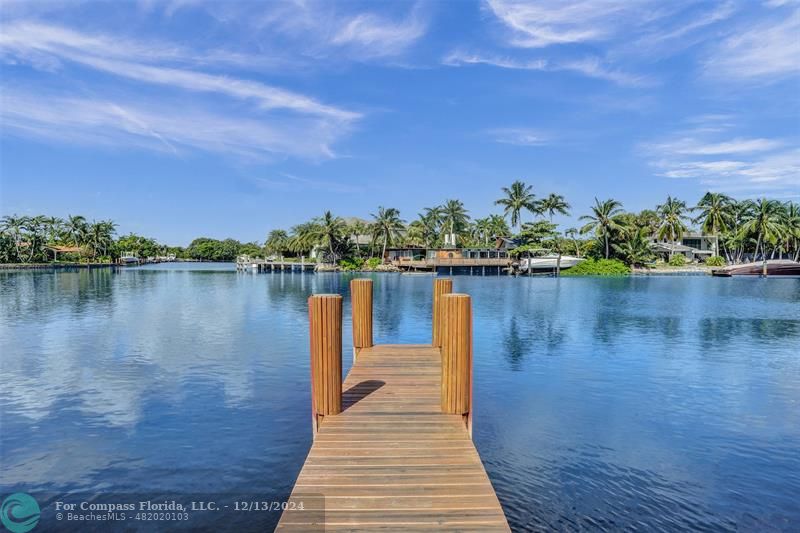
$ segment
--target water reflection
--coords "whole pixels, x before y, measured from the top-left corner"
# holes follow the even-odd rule
[[[735,529],[800,528],[800,512],[792,496],[800,492],[800,359],[800,280],[722,280],[705,278],[547,279],[466,276],[454,278],[454,290],[473,295],[475,359],[475,440],[515,530],[570,529]],[[58,272],[0,272],[0,423],[0,491],[145,490],[203,492],[211,479],[218,490],[261,492],[262,498],[279,500],[287,495],[310,444],[306,298],[313,293],[331,292],[345,295],[344,354],[350,354],[349,275],[290,273],[251,274],[213,265],[163,266],[141,269]],[[379,342],[430,342],[432,277],[375,274],[375,339]],[[378,386],[374,382],[352,392],[352,400]]]

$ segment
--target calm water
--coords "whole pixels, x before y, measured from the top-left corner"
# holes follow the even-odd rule
[[[475,441],[514,530],[800,530],[800,279],[718,279],[702,277],[649,277],[622,279],[479,278],[455,277],[455,290],[473,295],[475,318]],[[313,292],[345,292],[349,277],[331,274],[237,274],[231,267],[215,265],[171,265],[116,271],[0,272],[0,495],[23,490],[46,502],[64,493],[145,493],[169,498],[194,493],[242,493],[264,501],[286,498],[311,443],[306,297]],[[377,342],[429,342],[431,276],[375,275],[375,333]],[[226,515],[223,524],[237,530],[271,529],[277,513]],[[350,324],[345,320],[345,354],[350,353]]]

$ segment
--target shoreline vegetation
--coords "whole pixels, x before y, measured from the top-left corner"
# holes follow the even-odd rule
[[[500,237],[515,243],[510,256],[517,259],[540,253],[575,256],[586,259],[570,269],[562,271],[562,275],[627,275],[633,273],[694,273],[721,266],[755,260],[786,257],[797,261],[800,256],[800,205],[771,199],[737,200],[720,193],[708,192],[693,206],[671,196],[654,208],[628,213],[616,199],[598,200],[579,219],[583,225],[563,229],[553,222],[553,216],[571,214],[571,206],[562,195],[535,196],[532,186],[519,180],[501,189],[502,195],[495,202],[502,212],[474,219],[460,199],[449,199],[441,205],[426,208],[408,223],[396,208],[378,207],[369,221],[357,218],[343,218],[328,211],[321,216],[288,229],[272,229],[263,243],[199,237],[185,247],[167,246],[151,238],[132,234],[117,236],[117,224],[112,221],[88,221],[85,217],[71,215],[67,218],[7,215],[0,222],[0,264],[37,268],[41,265],[101,266],[117,263],[122,255],[131,254],[143,259],[231,262],[242,256],[318,264],[318,271],[398,271],[387,260],[387,249],[493,248]],[[693,229],[714,239],[714,254],[702,263],[687,265],[685,255],[678,253],[680,240]],[[652,245],[663,242],[661,259]]]

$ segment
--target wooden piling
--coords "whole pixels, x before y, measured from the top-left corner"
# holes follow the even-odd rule
[[[351,280],[350,285],[352,309],[352,322],[354,361],[359,351],[364,348],[369,348],[373,346],[373,280],[362,278]]]
[[[308,300],[309,308],[310,334],[312,405],[312,415],[313,433],[316,437],[322,417],[339,414],[342,410],[342,296],[337,294],[318,294],[310,296]]]
[[[442,367],[441,376],[441,406],[444,413],[461,414],[471,436],[472,416],[472,323],[471,297],[465,294],[446,294],[441,296],[440,313],[443,319],[441,354]]]
[[[442,330],[442,318],[439,308],[440,300],[442,295],[452,293],[452,279],[444,278],[434,278],[433,297],[433,309],[432,332],[432,345],[436,347],[441,347],[441,337],[440,333]]]

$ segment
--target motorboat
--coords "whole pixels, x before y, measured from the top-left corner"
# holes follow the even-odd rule
[[[712,270],[712,275],[716,276],[725,277],[745,275],[755,275],[757,276],[766,274],[768,276],[800,276],[800,262],[789,260],[769,260],[740,264],[730,265],[726,267]]]
[[[519,261],[519,270],[523,272],[536,271],[555,271],[558,267],[559,259],[558,255],[552,254],[536,257],[522,258]],[[573,256],[563,255],[560,258],[560,269],[564,270],[573,267],[585,259]]]

